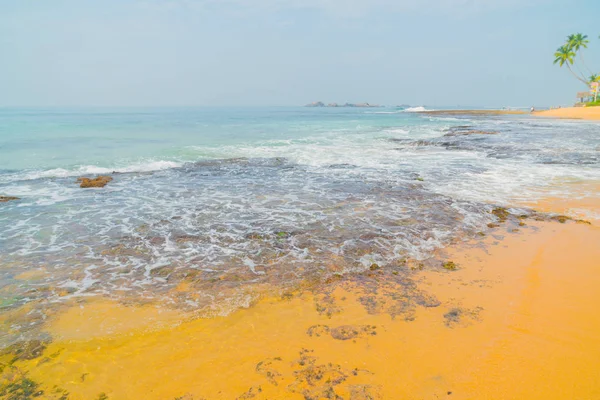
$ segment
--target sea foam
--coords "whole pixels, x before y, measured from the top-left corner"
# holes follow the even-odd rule
[[[402,111],[411,113],[411,112],[415,113],[429,111],[433,111],[426,108],[422,106],[417,106],[419,107],[411,107],[407,108],[404,110]]]

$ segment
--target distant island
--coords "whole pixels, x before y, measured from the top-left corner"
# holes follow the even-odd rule
[[[384,106],[374,104],[366,103],[368,102],[362,103],[347,103],[343,104],[333,103],[326,104],[320,101],[316,101],[318,102],[313,102],[306,105],[304,106],[307,107],[348,107],[371,108],[377,108],[382,107]]]

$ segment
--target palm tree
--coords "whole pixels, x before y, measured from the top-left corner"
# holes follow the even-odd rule
[[[555,57],[554,64],[558,63],[561,68],[565,63],[569,70],[575,77],[577,79],[583,83],[587,86],[588,82],[584,79],[576,74],[571,67],[574,63],[574,58],[576,54],[571,47],[567,45],[563,45],[557,49],[554,55]]]
[[[575,34],[567,36],[567,44],[573,49],[576,54],[579,53],[580,58],[583,65],[590,74],[591,72],[585,63],[583,56],[583,49],[587,49],[587,44],[589,43],[588,36],[580,33]]]

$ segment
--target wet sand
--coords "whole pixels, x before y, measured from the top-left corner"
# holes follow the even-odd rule
[[[564,215],[568,215],[575,218],[586,220],[597,226],[600,226],[600,185],[593,181],[589,182],[562,182],[558,184],[569,193],[569,198],[559,197],[547,197],[534,201],[524,201],[521,205],[543,212],[552,213],[556,213]]]
[[[323,288],[263,299],[257,304],[226,317],[185,321],[177,312],[146,306],[126,306],[106,301],[82,301],[49,320],[45,329],[54,340],[34,352],[2,355],[5,366],[2,384],[30,382],[48,398],[91,399],[143,398],[148,399],[340,399],[543,399],[600,398],[600,314],[596,308],[600,301],[600,227],[581,223],[527,221],[520,228],[496,228],[491,235],[445,252],[442,257],[455,263],[435,268],[412,265],[397,266],[412,271],[408,277],[395,281],[394,269],[374,269],[359,279],[333,282]]]
[[[567,107],[569,108],[564,108],[541,111],[533,113],[533,115],[543,117],[557,118],[572,119],[595,120],[600,120],[600,107]]]

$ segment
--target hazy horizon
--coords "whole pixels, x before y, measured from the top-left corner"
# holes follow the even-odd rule
[[[0,88],[0,107],[79,107],[266,106],[299,106],[313,101],[334,102],[366,102],[391,106],[402,104],[454,107],[516,107],[566,105],[574,103],[576,92],[586,89],[565,70],[552,64],[554,51],[569,33],[581,32],[590,36],[589,48],[585,51],[586,63],[593,71],[600,72],[600,28],[595,20],[600,4],[589,0],[578,1],[576,5],[554,0],[511,1],[491,0],[429,0],[419,5],[406,1],[377,0],[369,2],[332,0],[268,0],[219,2],[208,0],[110,0],[103,2],[64,0],[49,3],[9,0],[0,3]]]

